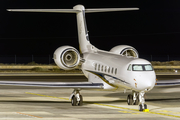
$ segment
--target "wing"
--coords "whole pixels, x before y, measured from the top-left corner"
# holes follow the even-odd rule
[[[173,80],[159,80],[157,81],[155,86],[175,86],[180,85],[180,79],[175,79]]]
[[[180,85],[180,76],[179,75],[169,74],[158,74],[160,75],[156,75],[158,81],[157,81],[155,86],[175,86]]]
[[[24,81],[26,82],[18,81],[0,81],[0,85],[7,85],[22,86],[31,86],[46,87],[51,87],[66,88],[72,88],[76,89],[74,88],[89,89],[102,89],[104,88],[104,84],[103,83],[99,83],[85,82],[30,82]]]

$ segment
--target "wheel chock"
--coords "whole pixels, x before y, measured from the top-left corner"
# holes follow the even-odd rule
[[[144,109],[143,112],[149,112],[149,109]]]

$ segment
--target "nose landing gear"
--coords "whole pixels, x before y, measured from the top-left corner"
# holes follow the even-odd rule
[[[145,93],[146,92],[142,91],[140,92],[139,93],[139,99],[140,103],[139,107],[139,111],[143,111],[143,110],[147,109],[147,105],[143,103],[145,103],[144,95]]]
[[[137,92],[133,91],[132,90],[132,94],[129,94],[127,98],[127,101],[128,105],[138,105],[139,103],[139,96]]]
[[[72,106],[82,106],[83,104],[83,99],[82,94],[81,96],[79,90],[74,90],[70,97],[71,98],[71,102]]]
[[[145,103],[145,99],[144,96],[145,92],[143,91],[142,91],[138,93],[134,91],[133,90],[131,95],[130,93],[127,98],[127,101],[128,105],[138,105],[140,101],[139,110],[139,111],[143,111],[143,110],[147,109],[147,105],[145,104],[143,103]]]

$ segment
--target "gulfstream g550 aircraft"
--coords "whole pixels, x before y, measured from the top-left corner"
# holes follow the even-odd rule
[[[83,5],[77,5],[70,9],[8,9],[8,11],[31,12],[45,12],[68,13],[75,13],[77,17],[78,34],[79,40],[80,49],[79,51],[73,47],[69,46],[63,46],[58,48],[54,53],[54,60],[57,65],[61,68],[65,70],[70,70],[74,68],[81,63],[81,69],[86,77],[88,78],[88,82],[75,82],[71,83],[53,82],[20,82],[4,81],[0,81],[0,85],[15,85],[32,86],[55,87],[66,88],[70,88],[74,89],[74,90],[70,97],[72,105],[74,106],[78,105],[82,105],[83,100],[79,90],[87,89],[91,89],[114,90],[132,90],[132,94],[128,94],[127,101],[128,105],[139,105],[139,110],[141,111],[148,108],[145,103],[144,94],[149,91],[155,86],[156,78],[155,73],[152,67],[151,63],[144,59],[140,59],[138,53],[135,48],[127,45],[119,45],[113,48],[109,51],[104,51],[97,48],[91,44],[89,40],[85,17],[85,13],[102,12],[119,11],[123,11],[138,10],[138,8],[116,8],[94,9],[85,9]]]

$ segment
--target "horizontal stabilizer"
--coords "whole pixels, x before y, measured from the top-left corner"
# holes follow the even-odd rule
[[[101,9],[86,9],[85,12],[88,13],[101,12],[107,12],[120,11],[126,11],[135,10],[139,10],[139,8],[103,8]]]
[[[60,13],[76,13],[81,12],[81,10],[69,9],[7,9],[7,11],[18,12],[45,12]],[[126,11],[135,10],[139,10],[139,8],[103,8],[101,9],[85,9],[85,13],[89,13],[102,12],[106,12],[121,11]]]
[[[59,13],[76,13],[80,12],[80,10],[68,9],[7,9],[7,11],[21,12],[46,12]]]

